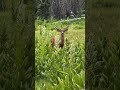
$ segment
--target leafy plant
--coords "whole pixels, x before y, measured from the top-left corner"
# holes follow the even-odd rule
[[[66,25],[66,23],[63,23],[59,22],[59,23],[54,25],[54,22],[51,21],[47,23],[45,20],[43,24],[41,24],[39,29],[37,28],[38,24],[36,24],[36,29],[38,29],[35,33],[35,67],[36,85],[36,90],[84,90],[85,86],[85,70],[84,66],[85,62],[84,41],[84,20],[79,21],[81,22],[77,21],[72,24],[71,25],[68,31],[65,36],[67,37],[67,40],[65,42],[65,47],[62,49],[61,49],[57,47],[52,48],[50,45],[50,39],[52,35],[57,35],[57,32],[49,30],[55,26],[55,25],[60,27],[59,25],[63,26],[64,28]],[[82,39],[81,41],[79,35],[82,35]],[[81,26],[78,25],[81,23]],[[77,26],[78,28],[75,27]],[[41,35],[40,33],[41,31]],[[83,28],[80,28],[81,27]]]

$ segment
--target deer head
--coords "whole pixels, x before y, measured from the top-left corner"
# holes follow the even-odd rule
[[[60,36],[58,46],[60,47],[58,48],[63,48],[64,44],[64,34],[67,30],[68,32],[68,25],[66,28],[62,30],[63,29],[56,28],[52,28],[55,30],[59,32],[60,32]],[[52,47],[53,46],[56,44],[55,40],[56,42],[56,38],[54,36],[51,40]]]

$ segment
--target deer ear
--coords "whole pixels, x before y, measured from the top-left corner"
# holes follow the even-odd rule
[[[61,32],[61,30],[57,28],[55,29],[59,32]]]
[[[67,26],[64,30],[64,32],[68,31],[68,27],[70,26]]]
[[[68,29],[64,29],[64,32],[68,31]]]
[[[56,31],[61,32],[61,30],[55,27],[56,28],[52,28],[52,30],[58,30]]]

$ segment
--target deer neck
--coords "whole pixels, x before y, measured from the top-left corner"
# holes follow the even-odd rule
[[[64,46],[64,33],[61,33],[60,40],[60,44],[63,44]]]

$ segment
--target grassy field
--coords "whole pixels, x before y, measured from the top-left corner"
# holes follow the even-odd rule
[[[53,21],[47,21],[41,22],[43,21],[36,20],[35,27],[36,25],[35,38],[35,72],[36,76],[35,87],[36,90],[84,90],[85,86],[85,70],[84,66],[85,62],[85,20],[83,19],[79,20],[78,20],[71,23],[69,27],[68,32],[65,33],[65,38],[67,38],[66,42],[65,40],[65,45],[63,49],[57,48],[59,47],[52,48],[50,45],[50,39],[52,36],[59,35],[59,33],[54,30],[53,31],[51,30],[53,27],[64,28],[69,24],[65,22],[53,23]]]

